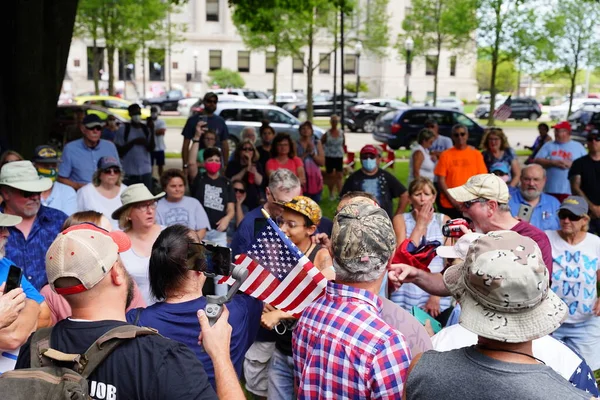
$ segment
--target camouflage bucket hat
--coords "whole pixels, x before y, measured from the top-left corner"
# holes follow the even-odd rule
[[[320,221],[322,217],[322,212],[319,205],[311,199],[305,196],[295,196],[291,201],[287,202],[278,202],[277,204],[289,209],[297,212],[309,218],[314,225],[319,225]]]
[[[336,268],[342,268],[353,274],[360,275],[369,273],[375,270],[384,271],[396,248],[396,239],[391,221],[385,211],[378,206],[361,202],[349,203],[339,211],[334,220],[331,238]]]
[[[464,327],[482,337],[503,342],[520,343],[542,337],[556,330],[567,316],[567,306],[549,287],[549,275],[538,246],[532,239],[511,231],[495,231],[482,236],[474,241],[469,248],[464,263],[448,268],[444,275],[444,283],[460,303],[462,310],[459,323]]]

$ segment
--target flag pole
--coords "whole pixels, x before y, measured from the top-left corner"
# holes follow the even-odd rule
[[[270,219],[271,219],[271,218],[268,212],[263,208],[261,210],[262,214],[266,217],[264,218]]]

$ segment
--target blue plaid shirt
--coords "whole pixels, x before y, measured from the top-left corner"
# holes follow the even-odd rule
[[[41,205],[28,237],[26,239],[21,231],[14,227],[9,227],[10,235],[6,244],[6,257],[14,262],[15,265],[23,269],[25,278],[39,291],[47,282],[47,278],[45,264],[45,256],[48,249],[56,237],[61,231],[61,227],[67,218],[66,214],[59,210]],[[0,208],[0,212],[4,212],[4,204]]]

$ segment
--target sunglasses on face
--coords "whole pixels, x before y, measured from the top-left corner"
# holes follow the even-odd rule
[[[102,173],[109,174],[118,174],[120,173],[120,169],[116,167],[111,167],[102,171],[104,172]]]
[[[577,216],[570,212],[568,212],[560,211],[558,214],[559,219],[563,220],[564,219],[568,219],[571,221],[576,222],[582,219],[584,217],[580,216]]]
[[[217,100],[213,99],[208,99],[203,101],[205,102],[203,103],[208,104],[216,104],[217,102]]]
[[[23,190],[19,190],[20,194],[23,198],[30,198],[34,196],[40,195],[40,192],[31,192]]]
[[[254,151],[254,149],[249,147],[246,147],[242,148],[242,151]]]
[[[596,142],[600,141],[600,136],[589,136],[587,139],[587,141],[596,141]]]
[[[234,192],[242,194],[245,194],[246,192],[246,190],[244,189],[238,188],[234,188]]]
[[[93,126],[95,127],[88,128],[86,129],[91,130],[102,131],[102,127],[100,126]]]
[[[465,132],[456,132],[451,136],[456,137],[460,137],[458,136],[462,137],[466,136],[467,133]]]
[[[470,201],[464,202],[462,204],[465,209],[469,209],[476,203],[485,203],[489,200],[481,198],[480,198],[479,199],[475,199]]]
[[[376,159],[377,157],[376,155],[370,154],[365,154],[360,156],[361,160],[370,159]]]

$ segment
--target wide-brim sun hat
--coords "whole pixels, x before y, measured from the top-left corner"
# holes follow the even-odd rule
[[[559,327],[567,316],[569,307],[549,288],[549,274],[542,257],[540,249],[532,239],[511,231],[495,231],[482,236],[474,241],[470,247],[464,262],[447,269],[443,276],[446,286],[461,305],[460,325],[481,337],[503,342],[522,343],[542,337],[551,333]]]
[[[120,217],[121,213],[134,204],[147,201],[157,200],[165,196],[167,194],[163,192],[153,196],[149,189],[144,185],[145,184],[140,183],[129,186],[121,195],[122,206],[118,208],[112,213],[111,217],[116,220]]]
[[[29,192],[40,193],[52,188],[53,182],[51,179],[39,176],[37,171],[34,166],[30,161],[16,161],[5,164],[0,171],[0,186],[3,185]]]
[[[5,214],[0,212],[0,227],[11,227],[17,225],[22,222],[22,217],[13,215]]]

